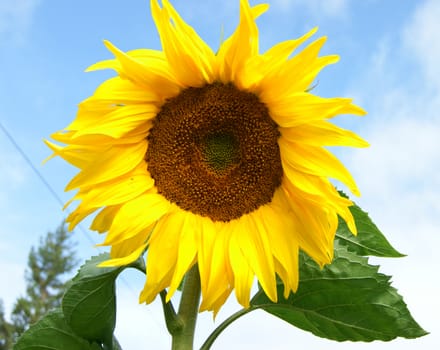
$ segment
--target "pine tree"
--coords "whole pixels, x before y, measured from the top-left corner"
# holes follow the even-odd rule
[[[6,321],[4,313],[3,301],[0,298],[0,350],[8,350],[12,348],[12,337],[13,329],[14,329],[13,325]]]
[[[26,290],[26,295],[17,299],[13,307],[11,318],[13,327],[13,338],[15,339],[31,325],[37,321],[50,310],[60,305],[61,298],[64,292],[66,283],[64,275],[72,271],[78,263],[73,244],[69,239],[70,235],[67,231],[64,222],[53,232],[48,232],[46,236],[40,238],[39,247],[32,247],[28,257],[28,266],[25,272]]]

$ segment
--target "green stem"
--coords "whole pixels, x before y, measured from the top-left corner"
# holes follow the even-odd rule
[[[233,322],[242,316],[248,313],[257,309],[257,308],[250,307],[247,309],[243,309],[233,314],[221,323],[209,336],[201,347],[200,350],[209,350],[216,339],[221,333],[224,330]]]
[[[113,334],[113,340],[112,338],[113,346],[113,350],[122,350],[122,348],[117,339]]]
[[[195,265],[186,273],[181,299],[177,316],[182,323],[182,326],[175,330],[172,334],[172,350],[192,350],[193,348],[194,335],[200,300],[201,289],[200,284],[200,277],[197,264]]]
[[[164,312],[165,319],[168,332],[172,335],[181,330],[183,326],[183,323],[176,313],[172,303],[171,304],[171,300],[167,302],[166,300],[166,296],[167,292],[164,290],[160,292],[160,296]]]

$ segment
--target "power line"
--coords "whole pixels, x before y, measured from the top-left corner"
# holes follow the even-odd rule
[[[60,205],[62,207],[64,206],[63,202],[57,194],[43,176],[39,171],[33,164],[29,158],[23,150],[8,131],[3,125],[0,121],[0,127],[6,136],[15,148],[30,167],[39,178],[52,195]]]
[[[65,205],[59,196],[48,182],[41,173],[35,166],[20,146],[2,123],[0,121],[0,128],[9,140],[25,161],[37,176],[42,182],[46,188],[51,194],[60,206],[62,207]],[[96,246],[96,243],[91,237],[89,233],[79,224],[78,226],[80,230],[84,233],[89,242]]]
[[[39,178],[46,188],[61,207],[65,205],[62,200],[53,188],[30,159],[11,134],[6,128],[0,121],[0,128],[14,147],[37,176]],[[80,222],[77,226],[80,230],[86,237],[90,243],[96,246],[96,243],[90,235],[88,231],[84,229]],[[134,293],[136,292],[133,289],[125,279],[121,277],[121,281]],[[101,247],[96,247],[99,251]]]

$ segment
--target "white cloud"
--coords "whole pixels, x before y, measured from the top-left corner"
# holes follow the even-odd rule
[[[40,0],[0,0],[0,38],[8,39],[17,42],[22,42],[31,24],[34,13]]]
[[[440,27],[440,3],[436,1],[427,1],[422,3],[401,31],[401,41],[391,46],[384,37],[371,57],[371,69],[367,71],[364,79],[358,83],[362,90],[359,94],[363,104],[371,112],[363,122],[367,125],[362,134],[372,144],[371,148],[358,152],[346,162],[352,171],[364,195],[359,201],[394,245],[409,257],[390,261],[379,260],[385,271],[393,276],[394,283],[406,300],[413,315],[432,334],[410,342],[410,349],[417,346],[427,349],[433,349],[440,343],[438,322],[432,310],[439,306],[440,283],[435,276],[439,267],[436,249],[440,244],[438,229],[440,225],[440,95],[440,41],[437,37]],[[411,71],[404,71],[400,67],[411,67]]]
[[[420,195],[424,194],[429,195],[434,190],[440,188],[440,142],[439,138],[440,132],[440,120],[431,120],[425,111],[420,111],[416,114],[409,115],[401,114],[395,115],[391,121],[376,122],[374,126],[366,137],[371,144],[370,148],[362,152],[356,152],[356,157],[352,162],[358,173],[357,175],[364,184],[363,192],[387,198],[398,188],[408,194],[417,191]],[[397,113],[403,113],[401,101],[400,106],[396,106]],[[373,174],[370,169],[375,169]],[[371,181],[374,176],[375,181]]]
[[[427,82],[434,83],[440,90],[440,41],[438,36],[438,32],[440,28],[440,2],[436,0],[428,0],[415,12],[413,21],[404,31],[404,43],[406,48],[408,48],[408,54],[415,57],[419,62],[426,76]]]
[[[387,41],[382,41],[371,59],[371,68],[366,74],[365,81],[358,82],[361,87],[360,98],[366,103],[373,101],[369,107],[370,114],[364,121],[368,128],[363,134],[372,145],[369,149],[356,153],[356,158],[351,159],[351,165],[364,193],[381,199],[374,204],[380,206],[379,213],[383,213],[383,209],[387,207],[392,210],[397,207],[402,215],[401,220],[414,220],[418,222],[417,218],[440,221],[440,208],[437,199],[440,193],[440,74],[433,74],[438,67],[435,63],[440,60],[440,40],[434,37],[440,30],[440,23],[436,19],[436,13],[440,14],[440,2],[428,1],[421,5],[407,25],[402,30],[402,41],[397,48],[386,47]],[[417,59],[417,64],[412,68],[417,72],[425,72],[426,76],[418,77],[417,81],[420,86],[404,85],[394,75],[400,73],[404,82],[405,72],[396,72],[394,68],[395,62],[392,53],[393,49],[404,57],[412,57]],[[421,36],[431,38],[417,42],[414,39]]]

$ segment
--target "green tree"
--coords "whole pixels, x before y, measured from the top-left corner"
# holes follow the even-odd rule
[[[64,221],[54,232],[48,232],[45,236],[40,238],[38,247],[32,247],[28,257],[27,268],[25,272],[26,290],[26,295],[17,298],[12,311],[11,318],[13,337],[14,340],[32,324],[37,321],[50,310],[56,307],[60,306],[62,296],[65,290],[66,284],[64,276],[71,271],[78,265],[74,245],[69,238],[71,235],[67,231]]]
[[[3,302],[0,298],[0,350],[8,350],[12,348],[12,341],[13,325],[6,320],[5,318],[4,311]]]

